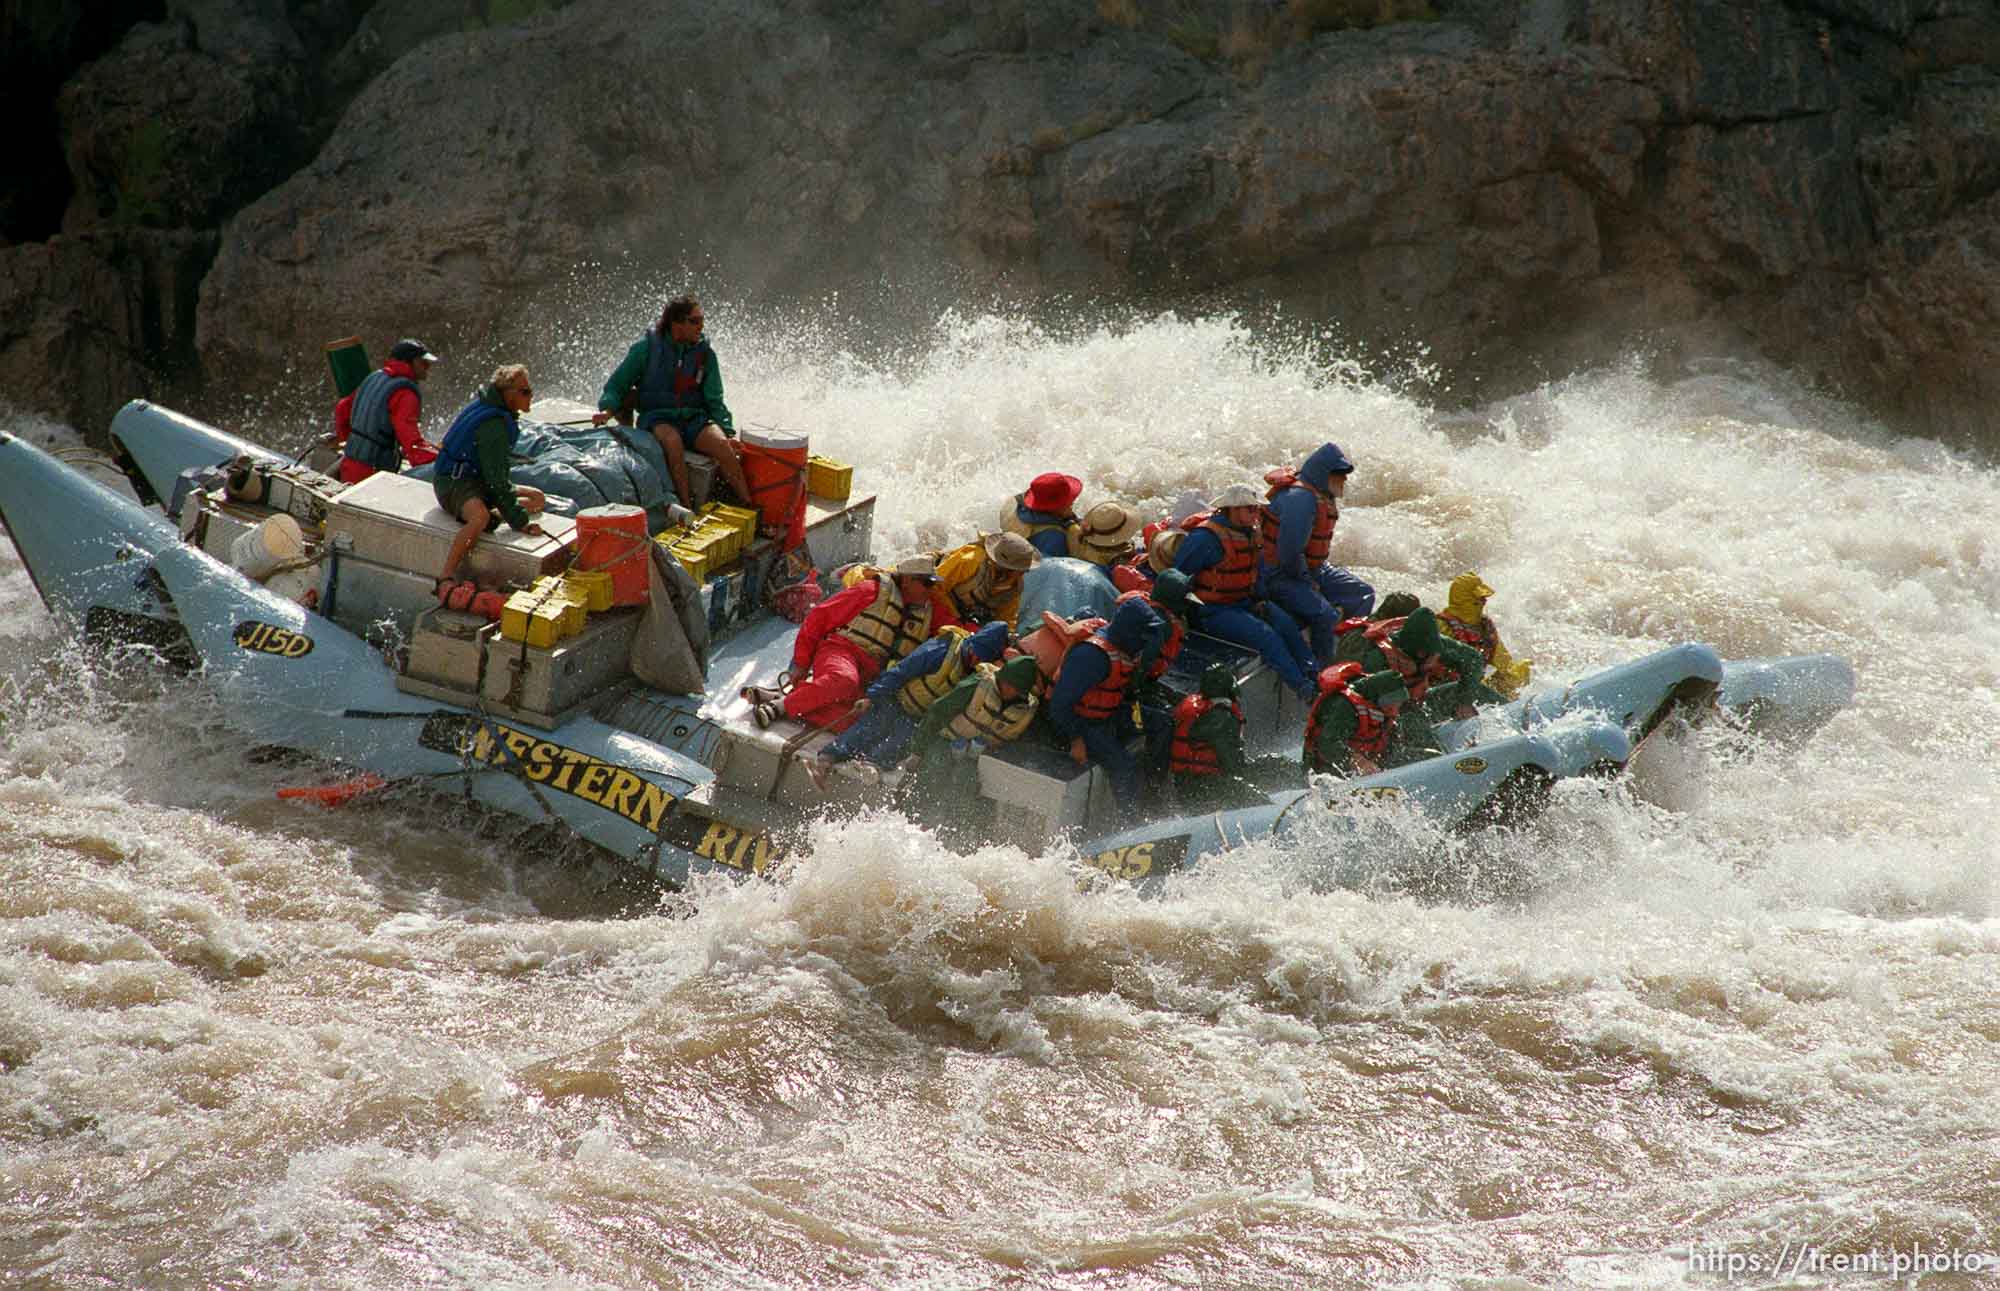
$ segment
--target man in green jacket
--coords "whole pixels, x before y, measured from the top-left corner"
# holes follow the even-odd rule
[[[443,439],[434,467],[433,489],[442,510],[463,524],[451,545],[439,584],[440,601],[453,609],[465,609],[475,590],[470,583],[453,584],[457,569],[481,534],[497,527],[502,517],[515,529],[536,537],[545,532],[531,517],[545,507],[545,495],[530,486],[516,486],[510,481],[510,453],[519,436],[518,415],[531,407],[533,390],[526,367],[510,364],[496,370],[491,381],[456,416]]]
[[[1384,765],[1392,766],[1430,756],[1439,750],[1434,722],[1474,716],[1478,706],[1504,702],[1504,697],[1481,682],[1486,662],[1476,650],[1440,632],[1433,610],[1420,606],[1399,624],[1392,618],[1344,633],[1340,657],[1356,659],[1367,674],[1388,670],[1397,674],[1414,699],[1395,724],[1395,739]],[[1362,634],[1366,646],[1355,650],[1348,639],[1351,634]]]
[[[914,771],[903,784],[909,811],[948,833],[971,831],[986,823],[978,814],[978,753],[1018,738],[1028,729],[1039,706],[1040,670],[1034,658],[1022,655],[998,665],[983,664],[927,709],[904,765],[906,772]]]
[[[705,317],[700,301],[689,293],[668,300],[658,323],[633,344],[603,387],[592,424],[601,425],[616,415],[622,419],[629,403],[636,406],[638,430],[652,433],[661,445],[681,504],[694,507],[685,456],[688,450],[698,451],[713,459],[729,485],[745,503],[752,499],[734,444],[733,418],[724,400],[719,363],[704,335]]]

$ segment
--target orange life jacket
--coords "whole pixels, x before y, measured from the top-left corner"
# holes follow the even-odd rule
[[[1435,655],[1429,656],[1420,664],[1398,651],[1393,658],[1400,658],[1415,666],[1412,672],[1394,663],[1386,647],[1393,647],[1390,638],[1406,623],[1406,616],[1367,623],[1361,630],[1376,647],[1383,650],[1385,659],[1391,659],[1391,665],[1403,679],[1412,703],[1421,700],[1433,682],[1442,683],[1456,679],[1457,673],[1446,666],[1441,658]]]
[[[1177,774],[1204,776],[1220,774],[1222,768],[1217,750],[1209,741],[1192,739],[1191,734],[1192,727],[1216,706],[1214,697],[1196,694],[1182,700],[1174,712],[1174,728],[1170,752],[1170,770]],[[1232,700],[1228,704],[1237,721],[1239,733],[1245,722],[1240,705]]]
[[[1152,584],[1151,580],[1139,571],[1138,562],[1126,562],[1114,566],[1109,570],[1113,584],[1122,593],[1149,591]]]
[[[1110,661],[1110,667],[1105,677],[1076,700],[1074,713],[1081,721],[1097,721],[1109,718],[1125,704],[1127,687],[1137,666],[1137,658],[1127,653],[1111,641],[1103,628],[1094,631],[1088,640],[1102,650]]]
[[[1391,718],[1381,707],[1351,690],[1349,684],[1365,674],[1361,664],[1350,661],[1331,666],[1321,671],[1318,678],[1319,692],[1308,715],[1304,739],[1304,758],[1309,771],[1325,773],[1333,769],[1319,751],[1319,735],[1325,707],[1329,702],[1346,702],[1352,706],[1358,718],[1357,731],[1347,742],[1349,749],[1379,762],[1387,749]]]
[[[1211,515],[1197,527],[1214,535],[1221,544],[1223,553],[1220,561],[1202,570],[1194,576],[1192,589],[1205,605],[1216,606],[1237,603],[1249,599],[1254,590],[1259,560],[1259,543],[1256,531],[1247,533],[1234,529]]]
[[[1279,468],[1267,473],[1264,479],[1271,486],[1266,498],[1274,501],[1280,493],[1291,487],[1305,487],[1312,494],[1316,507],[1314,523],[1303,549],[1304,562],[1309,566],[1323,563],[1327,558],[1338,512],[1331,500],[1320,491],[1300,483],[1296,471],[1290,468]],[[1259,511],[1260,531],[1266,557],[1275,563],[1279,533],[1279,517],[1268,507]]]

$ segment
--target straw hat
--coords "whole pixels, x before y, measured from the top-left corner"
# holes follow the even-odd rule
[[[1077,530],[1077,539],[1080,544],[1103,552],[1116,553],[1125,549],[1143,522],[1127,508],[1117,502],[1102,502],[1092,507],[1083,518]]]
[[[1180,545],[1186,536],[1186,531],[1178,528],[1170,528],[1160,532],[1148,541],[1146,549],[1147,563],[1156,575],[1163,574],[1172,567]]]
[[[993,565],[1000,569],[1012,571],[1024,571],[1035,565],[1040,557],[1039,551],[1025,538],[1017,534],[1004,532],[985,536],[981,541],[986,554]]]

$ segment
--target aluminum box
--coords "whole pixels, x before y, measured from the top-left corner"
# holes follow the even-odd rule
[[[464,693],[467,699],[478,693],[482,657],[488,640],[494,635],[494,626],[482,616],[432,606],[417,617],[411,636],[408,658],[403,677]]]
[[[345,534],[351,544],[342,555],[435,579],[439,575],[459,525],[438,507],[431,483],[384,471],[348,488],[334,499],[326,522],[329,540]],[[540,575],[560,572],[568,563],[568,547],[575,531],[573,519],[547,514],[538,518],[547,536],[533,537],[504,526],[477,539],[460,571],[462,575],[487,582],[531,584]]]
[[[489,706],[550,729],[560,724],[580,705],[626,677],[632,640],[642,613],[636,610],[617,610],[591,616],[582,632],[549,648],[531,647],[495,636],[486,640],[484,673],[479,692]]]

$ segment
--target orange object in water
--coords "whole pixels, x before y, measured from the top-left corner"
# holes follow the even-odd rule
[[[606,571],[612,575],[612,605],[617,606],[639,606],[649,602],[649,537],[645,509],[634,505],[613,503],[581,510],[576,517],[576,568],[585,571]]]
[[[786,431],[743,429],[739,438],[740,458],[752,496],[747,501],[760,511],[760,525],[787,530],[786,550],[803,541],[803,524],[808,478],[809,441],[806,435]]]
[[[279,788],[276,792],[279,799],[304,800],[313,801],[327,807],[341,806],[356,797],[385,787],[389,783],[384,777],[372,772],[365,772],[346,781],[322,786],[300,786]]]

